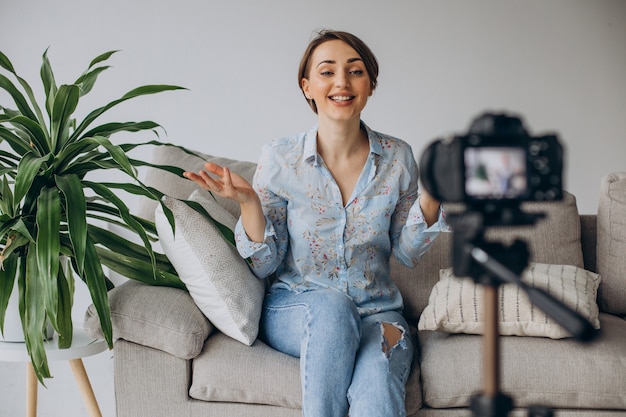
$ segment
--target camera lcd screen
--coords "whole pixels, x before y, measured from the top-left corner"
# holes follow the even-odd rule
[[[518,147],[466,147],[463,152],[465,168],[465,195],[470,198],[495,200],[506,199],[518,199],[524,197],[527,191],[526,150]]]

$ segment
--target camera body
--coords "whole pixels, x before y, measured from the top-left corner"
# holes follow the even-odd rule
[[[525,201],[554,201],[562,199],[563,149],[556,135],[530,136],[519,117],[503,114],[485,113],[473,121],[466,135],[454,136],[450,138],[437,140],[428,146],[422,155],[420,163],[421,177],[423,185],[432,196],[442,202],[464,203],[471,208],[498,207],[516,206]]]

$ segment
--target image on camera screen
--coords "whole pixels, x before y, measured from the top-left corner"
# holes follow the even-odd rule
[[[478,199],[515,199],[524,196],[527,190],[526,156],[525,149],[513,147],[467,147],[464,151],[465,177],[465,192],[467,197]]]

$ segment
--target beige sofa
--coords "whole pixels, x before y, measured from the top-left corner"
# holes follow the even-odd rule
[[[217,331],[196,306],[187,292],[177,289],[154,287],[129,281],[112,290],[110,296],[115,342],[114,348],[115,388],[118,417],[188,417],[197,416],[234,417],[295,417],[301,415],[298,359],[279,353],[258,340],[249,347]],[[501,388],[514,400],[515,408],[510,415],[526,415],[525,409],[532,404],[541,404],[555,410],[557,416],[626,416],[626,257],[626,173],[609,175],[603,180],[598,215],[578,215],[574,196],[569,193],[561,204],[528,204],[527,209],[547,211],[548,217],[533,228],[511,228],[488,232],[488,238],[509,241],[517,235],[529,242],[533,262],[560,265],[571,265],[600,273],[602,279],[598,293],[600,336],[593,344],[582,344],[570,338],[501,336]],[[392,275],[404,295],[406,317],[413,326],[418,347],[407,387],[406,407],[408,416],[471,416],[467,407],[472,395],[482,390],[481,353],[481,335],[416,330],[421,314],[427,307],[433,286],[439,281],[440,271],[451,265],[451,234],[444,234],[414,270],[392,263]],[[177,198],[186,199],[195,188],[192,182],[153,169],[146,176],[147,183]],[[203,162],[172,148],[156,148],[154,162],[197,171]],[[255,164],[206,156],[251,179]],[[95,335],[100,329],[91,307],[86,313],[86,328]],[[137,214],[153,219],[155,205],[142,201]],[[226,202],[227,209],[237,216],[237,207]]]

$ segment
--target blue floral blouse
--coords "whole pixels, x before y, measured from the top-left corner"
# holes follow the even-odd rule
[[[348,203],[344,206],[339,188],[317,151],[316,142],[317,128],[290,138],[274,140],[263,147],[252,185],[260,197],[266,217],[265,239],[262,243],[249,241],[240,219],[234,232],[239,253],[252,261],[251,267],[256,276],[263,279],[275,272],[276,278],[272,287],[301,292],[330,287],[344,293],[352,299],[362,316],[389,310],[401,310],[403,305],[401,294],[390,278],[389,259],[392,253],[406,266],[414,267],[441,231],[449,231],[443,210],[440,210],[438,221],[430,227],[426,225],[418,200],[418,169],[411,147],[404,141],[373,131],[363,124],[370,142],[370,154]]]

